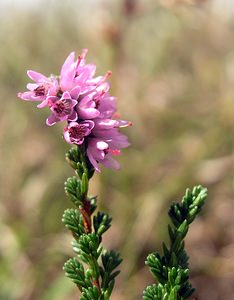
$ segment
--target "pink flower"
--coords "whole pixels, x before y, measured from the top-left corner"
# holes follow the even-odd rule
[[[101,163],[107,167],[111,167],[115,169],[119,169],[119,163],[115,160],[112,157],[109,151],[109,147],[108,143],[107,143],[101,139],[94,138],[89,141],[89,143],[87,149],[87,155],[91,164],[92,164],[96,171],[100,172],[100,169],[98,164]]]
[[[112,115],[115,110],[115,105],[113,105],[114,99],[109,99],[108,95],[109,85],[108,83],[104,82],[97,86],[94,91],[88,93],[84,96],[79,98],[79,102],[77,106],[77,110],[80,117],[80,118],[85,119],[92,119],[98,117],[108,117]],[[105,108],[107,111],[104,112]]]
[[[89,120],[81,122],[80,123],[74,122],[69,123],[67,127],[65,127],[64,132],[64,137],[66,141],[70,144],[75,144],[80,145],[84,142],[84,138],[90,134],[94,126],[94,122]]]
[[[27,84],[27,87],[29,91],[22,93],[18,93],[18,97],[24,100],[31,101],[42,101],[46,100],[47,96],[52,96],[56,95],[58,88],[58,82],[56,78],[54,77],[48,78],[43,75],[43,74],[30,70],[27,72],[28,76],[36,83],[31,83]]]
[[[96,102],[94,97],[95,93],[91,93],[83,97],[81,97],[77,106],[77,110],[78,114],[81,119],[92,119],[98,117],[100,114],[99,110],[97,108]]]
[[[75,60],[75,53],[71,52],[65,61],[61,69],[60,76],[60,87],[63,92],[66,91],[72,91],[74,88],[79,87],[80,91],[81,95],[82,94],[86,93],[94,89],[93,84],[89,84],[88,85],[87,80],[92,79],[94,75],[96,70],[96,66],[95,65],[85,64],[85,57],[87,53],[88,49],[83,49],[82,54],[78,56],[77,60]]]
[[[72,90],[75,84],[74,82],[76,70],[75,57],[75,53],[73,52],[72,51],[66,59],[61,69],[60,76],[60,87],[63,92]]]
[[[94,167],[96,171],[100,172],[99,163],[103,164],[106,167],[111,167],[115,169],[119,169],[120,167],[119,163],[112,157],[121,154],[120,149],[125,148],[129,146],[126,136],[116,132],[109,132],[107,133],[111,136],[107,137],[96,137],[88,139],[87,154],[89,160]]]
[[[120,149],[128,147],[129,143],[127,137],[119,132],[118,129],[123,122],[125,127],[131,125],[131,123],[124,121],[120,121],[108,119],[101,119],[95,121],[95,126],[92,132],[92,136],[88,137],[87,155],[91,163],[98,172],[100,172],[100,168],[99,168],[98,164],[101,163],[106,167],[111,167],[115,169],[119,169],[119,163],[112,157],[120,154]]]
[[[64,139],[70,144],[80,145],[83,144],[87,157],[96,170],[100,172],[99,165],[100,163],[107,167],[119,168],[119,164],[113,157],[120,154],[120,150],[129,146],[128,140],[126,136],[119,132],[119,128],[131,125],[131,122],[115,119],[116,113],[116,98],[109,94],[110,85],[107,80],[111,73],[110,71],[103,76],[99,76],[95,77],[96,66],[92,64],[86,64],[85,58],[88,50],[84,49],[81,54],[76,58],[74,52],[71,52],[66,59],[61,69],[60,76],[56,77],[55,76],[47,77],[35,71],[28,71],[28,76],[36,83],[30,83],[27,85],[28,91],[17,95],[23,100],[36,101],[42,101],[36,106],[39,108],[47,107],[52,111],[46,121],[47,126],[51,126],[60,121],[66,121],[67,125],[64,130]]]
[[[116,112],[116,98],[112,96],[109,95],[109,93],[105,93],[103,96],[103,97],[99,102],[97,106],[100,113],[100,118],[112,118],[114,113]]]
[[[49,127],[50,126],[56,123],[56,122],[68,120],[69,121],[76,121],[78,117],[77,113],[74,109],[75,105],[77,104],[77,100],[72,99],[69,93],[65,92],[62,96],[63,97],[59,98],[55,96],[51,96],[47,98],[47,102],[52,112],[52,114],[47,118],[46,123]]]
[[[88,51],[87,49],[84,49],[75,61],[75,53],[71,52],[65,61],[61,69],[60,76],[60,87],[62,91],[70,91],[78,86],[80,89],[80,94],[83,95],[93,91],[98,92],[104,89],[109,89],[109,85],[106,81],[111,74],[110,70],[103,76],[94,77],[96,70],[96,66],[92,64],[85,64],[85,58]],[[72,94],[73,99],[74,98]]]

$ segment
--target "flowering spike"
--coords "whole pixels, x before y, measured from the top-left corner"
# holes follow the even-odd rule
[[[31,101],[39,101],[38,108],[48,107],[51,113],[46,120],[46,125],[51,126],[58,122],[65,122],[67,123],[64,129],[64,138],[67,143],[84,147],[84,152],[91,165],[100,173],[100,163],[107,167],[111,167],[115,169],[119,169],[119,164],[111,157],[121,154],[120,149],[128,147],[129,144],[126,136],[119,132],[119,128],[124,128],[130,126],[132,122],[121,120],[115,120],[116,109],[115,98],[109,95],[109,91],[110,85],[107,81],[113,72],[109,71],[103,76],[94,77],[97,66],[85,63],[85,58],[89,49],[84,48],[75,61],[75,53],[71,52],[66,59],[61,69],[60,76],[54,76],[47,77],[40,73],[30,70],[27,73],[30,79],[35,82],[27,85],[28,91],[23,93],[18,93],[18,97],[24,100]]]
[[[18,93],[20,99],[30,101],[39,101],[38,108],[48,107],[50,114],[45,121],[49,127],[59,122],[66,122],[63,134],[64,140],[69,144],[76,145],[66,153],[66,159],[74,170],[76,175],[67,179],[65,183],[65,192],[76,208],[66,209],[61,220],[73,235],[72,247],[77,257],[68,260],[64,266],[65,273],[78,287],[81,293],[81,300],[109,300],[116,278],[120,271],[115,270],[122,261],[115,251],[104,251],[102,244],[102,236],[111,227],[111,218],[105,213],[99,212],[95,213],[97,206],[97,197],[88,197],[89,182],[95,171],[100,172],[100,163],[107,167],[119,169],[119,163],[113,158],[121,153],[121,149],[129,145],[127,137],[119,132],[119,128],[129,126],[130,122],[117,119],[113,116],[116,112],[116,98],[109,95],[110,84],[106,81],[111,74],[110,70],[103,76],[94,77],[97,66],[90,64],[86,64],[85,59],[88,50],[84,48],[76,60],[75,52],[70,53],[63,64],[59,76],[52,75],[48,77],[31,70],[27,72],[30,79],[35,82],[27,85],[28,92]]]

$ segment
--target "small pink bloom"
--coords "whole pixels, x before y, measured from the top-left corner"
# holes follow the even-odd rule
[[[87,49],[83,49],[82,54],[78,56],[77,60],[75,60],[75,53],[71,52],[65,61],[61,69],[60,76],[60,87],[63,92],[68,91],[70,92],[73,98],[77,99],[80,93],[83,94],[93,90],[93,87],[87,83],[87,80],[92,78],[95,74],[96,66],[94,65],[85,64],[85,57],[87,53]],[[76,89],[78,86],[79,90],[79,93],[76,98],[72,93],[72,90]]]
[[[69,93],[65,91],[65,94],[64,92],[61,98],[60,98],[53,96],[48,97],[47,100],[48,105],[50,108],[52,112],[52,114],[48,117],[46,122],[48,126],[54,125],[56,122],[68,120],[69,121],[76,121],[78,117],[76,112],[74,109],[75,105],[77,104],[77,100],[72,99]]]
[[[69,123],[67,127],[64,130],[64,137],[66,141],[70,144],[75,144],[80,145],[84,142],[84,138],[90,134],[94,126],[94,122],[89,120],[81,122],[80,123],[74,122]]]
[[[95,119],[95,126],[92,132],[92,136],[88,137],[87,155],[91,163],[98,172],[100,172],[100,169],[98,165],[100,163],[107,167],[111,167],[115,169],[119,169],[119,165],[117,161],[112,157],[120,154],[120,149],[128,147],[129,143],[127,137],[118,131],[118,125],[119,127],[118,121],[114,120],[102,120]]]
[[[102,140],[97,138],[92,138],[89,142],[87,150],[87,155],[91,163],[94,167],[96,171],[100,172],[100,169],[98,164],[101,163],[105,166],[107,167],[111,167],[118,170],[120,167],[119,163],[114,159],[113,160],[112,155],[116,155],[116,153],[120,153],[120,151],[116,149],[117,150],[113,150],[109,149],[109,144],[106,142]]]
[[[77,106],[77,111],[81,119],[93,119],[99,117],[101,117],[100,115],[101,113],[101,109],[104,113],[104,108],[108,109],[108,110],[107,114],[103,113],[102,117],[107,116],[111,116],[112,114],[112,103],[110,106],[110,100],[108,104],[108,102],[106,94],[109,89],[109,85],[108,83],[104,83],[99,86],[95,87],[94,91],[87,93],[86,94],[86,95],[82,97],[83,96],[80,97],[79,102]],[[103,100],[104,101],[104,105],[102,105]],[[106,103],[106,107],[105,107],[105,103]]]
[[[18,93],[18,97],[22,99],[22,100],[33,101],[45,101],[47,96],[50,95],[56,95],[58,87],[58,82],[56,78],[54,77],[48,78],[43,75],[43,74],[30,70],[27,72],[28,76],[36,83],[31,83],[27,84],[27,87],[29,91],[21,93]]]
[[[94,97],[95,93],[91,93],[81,98],[77,106],[77,110],[78,114],[81,119],[93,119],[99,116],[100,114],[99,110],[97,108],[96,102]]]
[[[87,65],[80,66],[79,64],[76,69],[75,84],[78,85],[82,87],[82,94],[86,93],[93,90],[93,88],[97,85],[89,83],[89,80],[91,80],[95,74],[96,68],[96,66],[91,64],[87,64]]]
[[[98,165],[99,163],[104,161],[105,159],[106,154],[105,154],[109,146],[108,145],[106,142],[96,138],[91,138],[88,144],[87,151],[87,155],[91,164],[92,164],[96,171],[100,172],[100,169]]]
[[[72,87],[73,89],[75,85],[74,82],[76,71],[76,64],[74,60],[75,60],[75,53],[73,52],[71,52],[65,61],[61,69],[60,76],[60,87],[63,92],[72,90]]]
[[[98,109],[100,113],[100,118],[112,118],[113,115],[116,111],[116,98],[112,96],[109,95],[109,93],[105,93],[103,97],[99,102],[97,105]]]

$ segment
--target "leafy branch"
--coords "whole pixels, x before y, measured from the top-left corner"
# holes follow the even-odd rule
[[[163,256],[156,252],[149,254],[146,261],[146,265],[148,265],[152,274],[158,283],[147,287],[143,293],[143,300],[183,300],[188,298],[193,294],[194,289],[189,282],[188,256],[184,248],[185,244],[184,240],[188,231],[189,226],[200,212],[204,204],[207,197],[207,189],[200,186],[196,186],[191,190],[187,188],[185,195],[180,203],[173,203],[170,208],[168,213],[172,223],[173,224],[168,226],[168,232],[170,240],[170,244],[168,248],[163,242]]]
[[[67,261],[64,265],[65,274],[75,283],[81,292],[80,300],[107,300],[109,299],[115,283],[115,278],[119,273],[116,269],[122,261],[117,252],[105,250],[102,245],[102,235],[111,227],[111,217],[107,214],[103,212],[98,212],[94,215],[97,208],[96,197],[88,197],[89,180],[93,177],[94,169],[85,155],[82,147],[77,147],[69,150],[66,155],[66,159],[71,166],[75,169],[76,176],[68,178],[65,184],[65,192],[76,207],[75,209],[71,208],[66,210],[63,215],[62,220],[65,225],[71,232],[74,239],[72,243],[73,249],[77,255]]]

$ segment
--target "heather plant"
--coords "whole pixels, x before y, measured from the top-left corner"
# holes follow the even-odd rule
[[[171,205],[168,213],[172,224],[168,226],[168,231],[170,242],[169,247],[164,243],[162,244],[163,250],[163,256],[156,252],[149,254],[146,261],[146,265],[148,265],[153,276],[154,276],[158,283],[147,287],[144,292],[143,300],[182,300],[187,299],[192,295],[195,290],[189,282],[189,269],[188,260],[189,258],[185,250],[185,241],[184,241],[190,225],[201,210],[207,197],[207,189],[200,186],[195,186],[192,190],[187,189],[181,203],[175,203]]]
[[[109,94],[110,85],[107,81],[112,72],[108,72],[103,76],[95,76],[96,66],[85,62],[87,52],[85,48],[76,60],[74,52],[70,53],[63,65],[59,76],[52,75],[47,77],[40,73],[30,70],[27,73],[30,79],[35,82],[27,85],[28,91],[17,94],[22,100],[38,102],[37,108],[49,107],[50,113],[46,120],[47,126],[52,126],[58,122],[66,122],[63,132],[64,140],[73,147],[66,153],[66,159],[75,172],[74,176],[67,179],[65,183],[65,192],[75,207],[66,209],[62,217],[62,221],[73,237],[72,245],[75,256],[67,261],[64,265],[65,274],[76,284],[81,293],[80,300],[106,300],[110,298],[115,283],[115,279],[119,272],[119,266],[122,260],[115,250],[106,249],[102,242],[102,236],[111,226],[111,218],[107,213],[98,211],[97,207],[97,196],[89,196],[89,183],[95,172],[101,172],[100,163],[108,168],[119,169],[119,164],[114,157],[121,153],[121,149],[129,146],[128,138],[118,130],[130,126],[131,122],[119,119],[116,110],[116,99]],[[188,257],[184,248],[184,240],[190,224],[199,213],[207,196],[207,190],[199,185],[190,190],[188,189],[180,204],[172,204],[169,213],[172,223],[168,228],[171,245],[167,246],[163,242],[163,255],[154,252],[148,256],[146,262],[158,283],[146,288],[142,297],[146,300],[156,299],[173,300],[183,300],[191,296],[194,290],[189,282]]]
[[[58,122],[66,121],[67,125],[64,129],[64,140],[68,143],[74,145],[67,153],[66,158],[75,171],[75,176],[68,178],[65,184],[65,192],[76,208],[66,209],[61,220],[71,232],[73,237],[72,247],[77,256],[70,259],[65,263],[64,268],[66,274],[78,287],[81,292],[81,299],[109,299],[115,282],[115,277],[120,273],[116,269],[122,261],[119,255],[115,250],[107,251],[102,244],[102,236],[109,228],[111,224],[111,217],[107,214],[99,211],[95,214],[97,207],[97,198],[88,195],[89,182],[95,171],[100,172],[100,163],[107,167],[119,168],[119,163],[112,157],[120,154],[120,149],[125,148],[129,145],[127,137],[119,132],[118,128],[129,126],[130,122],[113,118],[116,111],[115,98],[109,95],[109,85],[107,79],[111,73],[107,72],[105,76],[94,77],[96,66],[85,62],[86,48],[76,60],[74,51],[69,55],[63,65],[59,77],[52,75],[48,77],[34,71],[28,71],[28,76],[36,83],[29,83],[27,87],[29,91],[17,95],[22,99],[28,101],[39,101],[38,108],[48,107],[52,113],[46,120],[46,125],[51,126]]]

